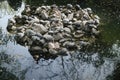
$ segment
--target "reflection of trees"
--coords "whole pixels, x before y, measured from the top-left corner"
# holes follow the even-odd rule
[[[21,6],[22,2],[22,0],[7,0],[7,1],[10,7],[11,7],[15,10],[17,10],[17,8]],[[3,2],[4,3],[6,0],[0,0],[0,4],[1,6]]]
[[[18,74],[16,75],[21,76],[18,78],[27,80],[31,79],[40,80],[48,80],[46,79],[53,80],[86,80],[84,79],[93,80],[102,80],[107,76],[109,72],[113,70],[112,65],[113,67],[113,63],[105,60],[104,57],[108,57],[109,59],[110,55],[107,53],[109,53],[108,46],[106,46],[101,43],[100,44],[96,43],[96,44],[90,46],[84,47],[83,48],[81,51],[75,51],[71,52],[68,56],[59,56],[54,60],[46,60],[42,58],[40,59],[39,64],[36,65],[35,63],[31,66],[28,67],[22,71],[20,71],[18,70],[20,65],[18,64],[19,62],[17,61],[17,67],[16,66],[12,66],[12,69],[13,73],[18,72]],[[0,54],[1,58],[2,59],[0,59],[3,64],[3,62],[9,64],[10,64],[10,66],[15,64],[13,62],[16,62],[16,61],[14,61],[14,57],[10,57],[10,55],[5,55],[7,54],[3,55],[7,57],[4,58],[2,54]],[[106,76],[102,76],[103,72],[105,75]],[[1,37],[0,39],[4,41]],[[8,39],[7,41],[9,41]],[[25,78],[24,76],[25,74]],[[7,63],[8,62],[10,63]]]
[[[120,56],[120,42],[118,40],[115,44],[114,43],[111,50],[109,51],[117,56],[118,57],[114,57],[116,58],[115,61],[116,59],[115,64],[115,68],[112,74],[107,76],[106,80],[119,80],[120,78],[119,79],[120,71],[120,58],[119,60]]]
[[[18,59],[15,58],[15,55],[12,56],[12,55],[5,53],[8,51],[5,49],[1,49],[0,47],[0,80],[24,80],[24,76],[26,72],[26,69],[25,69],[20,66],[22,66]]]
[[[9,14],[13,13],[13,11],[11,7],[9,5],[7,1],[2,1],[4,2],[0,2],[0,14],[1,12],[0,17],[1,17],[7,14]]]
[[[16,42],[14,40],[14,36],[8,34],[4,34],[2,33],[2,29],[0,29],[0,80],[19,80],[18,77],[19,75],[19,78],[24,79],[24,75],[26,71],[25,70],[21,71],[18,69],[22,66],[20,66],[20,62],[16,59],[15,58],[14,54],[13,56],[9,54],[7,54],[8,52],[7,51],[7,47],[8,49],[7,44],[10,42]]]
[[[8,68],[2,67],[3,62],[5,64],[6,63],[7,64],[11,64],[9,63],[14,62],[14,59],[12,58],[10,58],[10,56],[6,54],[5,53],[4,51],[0,51],[0,80],[18,80],[18,78],[13,74],[6,69]]]
[[[9,34],[6,34],[2,33],[2,29],[0,27],[0,46],[3,45],[8,45],[6,44],[10,41],[13,41],[14,43],[14,36]]]
[[[103,59],[102,57],[101,59],[97,53],[93,54],[87,54],[83,52],[79,53],[81,52],[76,52],[75,54],[73,53],[69,54],[71,55],[65,56],[60,56],[58,57],[54,60],[44,60],[44,59],[39,61],[39,65],[34,65],[29,68],[27,73],[26,74],[26,78],[25,80],[31,79],[40,80],[38,79],[43,80],[48,80],[46,79],[55,80],[101,80],[105,79],[105,78],[113,69],[113,63]],[[32,75],[31,77],[27,77],[30,75]],[[104,77],[103,75],[104,73]]]
[[[119,9],[120,5],[119,7],[120,3],[120,0],[98,0],[100,1],[94,0],[84,0],[85,2],[86,3],[82,5],[85,6],[83,5],[92,6],[90,7],[94,9],[95,8],[97,9],[94,11],[98,12],[99,15],[99,12],[101,16],[101,14],[104,15],[103,18],[106,17],[107,17],[105,21],[104,20],[105,24],[108,19],[110,21],[111,19],[113,23],[114,20],[116,24],[117,23],[120,22],[119,13],[120,15],[120,7]]]
[[[22,71],[16,70],[19,68],[15,66],[12,66],[13,70],[13,74],[15,72],[17,73],[18,71],[18,75],[20,79],[24,79],[25,78],[25,80],[33,79],[38,80],[48,80],[46,79],[53,80],[86,80],[84,79],[93,80],[103,80],[103,79],[109,72],[109,71],[113,70],[112,68],[113,64],[112,62],[108,62],[103,58],[106,56],[107,52],[107,50],[103,49],[102,45],[95,44],[98,46],[95,46],[95,45],[91,47],[91,46],[84,49],[80,52],[81,51],[75,51],[71,52],[68,56],[59,56],[54,60],[46,60],[42,58],[40,59],[39,64],[35,64],[35,63],[31,66],[28,67]],[[11,62],[10,59],[12,58],[13,59],[12,63],[14,62],[14,58],[13,58],[8,55],[4,54],[7,56],[5,59],[3,58],[0,59],[1,60],[4,62],[5,61]],[[101,79],[103,73],[106,75],[102,78]],[[19,66],[18,61],[16,65]],[[11,65],[15,65],[10,63],[9,63]],[[7,58],[8,56],[8,60],[4,60],[7,59]],[[103,50],[98,50],[101,49]],[[0,56],[2,56],[1,54]],[[25,77],[24,76],[25,74]]]
[[[84,0],[79,0],[81,1],[78,0],[58,0],[60,1],[56,0],[33,0],[35,1],[30,0],[26,0],[27,3],[31,5],[37,5],[48,4],[46,5],[50,4],[49,5],[53,4],[57,4],[57,5],[70,3],[74,4],[78,1],[80,2]]]
[[[19,80],[16,76],[6,70],[6,68],[1,68],[0,66],[0,80]]]
[[[19,11],[20,13],[23,8],[24,4],[23,5],[22,0],[4,0],[2,1],[0,0],[0,11],[1,15],[0,13],[0,18],[5,16],[6,15],[12,15],[16,14],[16,11],[18,15]],[[21,7],[21,8],[20,9],[20,7]],[[17,12],[17,10],[18,10],[18,11]],[[0,27],[1,27],[1,26],[0,25]]]
[[[17,10],[20,6],[21,8],[22,0],[7,0],[10,6],[15,10]]]
[[[115,70],[113,71],[112,75],[107,76],[107,79],[105,80],[119,80],[120,78],[119,79],[120,73],[120,63],[117,63],[116,66]]]
[[[74,4],[78,3],[79,4],[83,7],[90,7],[94,9],[94,11],[96,11],[99,15],[100,13],[100,15],[102,18],[101,14],[104,15],[103,18],[106,17],[108,18],[106,19],[111,18],[111,20],[115,21],[117,18],[118,22],[120,22],[120,18],[119,15],[120,17],[119,13],[120,15],[120,10],[119,6],[120,4],[120,0],[98,0],[100,1],[96,0],[59,0],[61,1],[55,0],[33,0],[35,1],[30,0],[26,0],[26,4],[27,3],[31,5],[38,5],[36,6],[44,4],[47,5],[55,4],[59,5],[63,5],[69,3]],[[106,23],[106,20],[105,21]]]

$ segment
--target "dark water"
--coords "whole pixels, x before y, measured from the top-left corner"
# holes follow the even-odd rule
[[[7,32],[6,28],[8,19],[14,15],[19,14],[22,10],[20,9],[17,11],[12,10],[10,7],[3,7],[4,6],[3,4],[5,3],[2,3],[2,8],[1,6],[0,9],[0,28],[2,29],[0,32],[0,80],[120,80],[119,76],[120,74],[120,44],[119,39],[120,41],[120,35],[119,33],[120,29],[119,16],[111,14],[109,16],[109,11],[105,11],[109,9],[106,9],[104,12],[104,8],[100,7],[96,7],[89,5],[85,5],[82,7],[92,7],[93,11],[100,16],[101,20],[100,31],[101,29],[101,34],[100,38],[96,43],[91,46],[85,48],[80,52],[72,53],[67,56],[61,56],[57,57],[54,61],[53,59],[46,60],[42,58],[40,59],[39,64],[36,64],[29,52],[27,47],[22,46],[16,43],[14,39],[14,35]],[[38,4],[37,0],[33,2],[30,0],[27,2],[32,5],[43,5],[52,4],[55,3],[60,5],[70,2],[68,1],[60,1],[58,2],[50,0],[50,3],[49,2],[48,0],[44,1],[44,4],[43,4],[42,0],[38,2],[42,4]],[[71,1],[70,3],[76,3],[75,1]],[[84,2],[80,4],[83,5]],[[7,4],[6,2],[5,5]]]

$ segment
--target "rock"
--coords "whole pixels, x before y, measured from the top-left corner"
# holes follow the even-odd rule
[[[58,51],[57,55],[67,56],[67,55],[69,52],[66,48],[62,48]]]
[[[31,49],[29,50],[34,51],[40,51],[42,48],[39,46],[33,46],[29,48]]]
[[[55,49],[55,47],[54,43],[50,42],[48,44],[48,48],[51,49]]]
[[[71,10],[67,9],[69,10],[65,10],[64,12],[66,16],[67,16],[67,15],[72,13]]]
[[[12,25],[8,25],[7,28],[7,30],[11,32],[11,31],[15,31],[16,30],[16,26]]]
[[[73,27],[77,30],[79,30],[83,28],[82,21],[78,20],[80,21],[77,21],[73,23]]]
[[[26,46],[28,45],[26,45],[29,39],[28,37],[23,35],[24,34],[16,34],[15,37],[16,42],[22,45]]]
[[[35,36],[37,36],[42,39],[43,37],[44,36],[40,33],[36,32]]]
[[[95,24],[95,21],[93,20],[89,20],[87,21],[83,21],[87,23],[84,24]]]
[[[31,11],[30,6],[31,5],[26,5],[25,10],[26,13],[29,13]]]
[[[78,21],[76,20],[78,19],[74,17],[72,20],[74,22]]]
[[[50,21],[44,20],[40,20],[40,24],[43,24],[48,30],[50,26]]]
[[[37,19],[35,19],[31,17],[29,17],[27,21],[26,19],[26,24],[27,22],[30,26],[34,24],[32,23],[39,23],[39,20]]]
[[[57,55],[58,52],[57,51],[53,49],[49,49],[49,53],[53,55]]]
[[[55,4],[54,4],[52,5],[51,6],[52,10],[54,7],[55,9],[59,7]]]
[[[69,40],[68,38],[64,38],[62,39],[58,42],[63,43]],[[63,45],[62,44],[62,46],[63,46]]]
[[[48,19],[49,16],[48,15],[46,11],[44,10],[43,10],[40,15],[42,16],[40,17],[44,20]]]
[[[41,6],[41,9],[46,9],[46,6]]]
[[[73,33],[73,35],[75,38],[79,38],[79,39],[84,36],[84,34],[81,30],[77,30],[77,31]]]
[[[24,33],[25,31],[25,26],[19,26],[21,27],[16,27],[16,31],[19,33],[20,32]]]
[[[53,42],[49,42],[48,44],[48,48],[51,49],[59,49],[60,47],[59,43],[58,42],[54,42],[53,44]]]
[[[82,21],[80,20],[76,21],[72,24],[75,25],[81,25]]]
[[[35,36],[33,36],[30,38],[34,41],[39,41],[40,39],[40,37],[34,35]]]
[[[37,65],[40,58],[40,55],[38,54],[34,54],[36,55],[32,55],[34,59],[36,62]]]
[[[53,8],[50,13],[49,17],[51,18],[55,18],[59,20],[61,20],[61,12],[57,9],[59,8]]]
[[[78,19],[80,15],[78,14],[80,13],[76,13],[75,15],[74,13],[75,18],[77,18]]]
[[[35,15],[34,18],[29,22],[34,23],[39,23],[39,20]]]
[[[38,7],[35,12],[36,13],[40,13],[41,11],[41,7]]]
[[[64,29],[63,27],[64,32],[68,33],[72,33],[71,32],[70,28],[65,27]]]
[[[94,18],[98,20],[100,20],[100,17],[96,15],[94,15]]]
[[[70,9],[74,8],[73,7],[72,4],[67,4],[67,8]]]
[[[60,33],[55,33],[57,34],[53,35],[55,41],[56,40],[57,41],[63,38],[63,35]]]
[[[72,50],[77,49],[77,45],[76,47],[75,42],[71,42],[67,41],[63,43],[63,47],[64,45],[67,49]]]
[[[90,20],[90,16],[88,14],[84,14],[82,18],[82,20]]]
[[[46,6],[47,11],[51,9],[51,6]]]
[[[27,45],[28,47],[32,45],[33,43],[34,42],[30,39],[29,38],[25,39],[27,40]]]
[[[67,26],[71,31],[72,33],[74,31],[74,27],[71,25],[67,25]]]
[[[86,8],[86,9],[88,13],[88,14],[92,14],[92,9],[90,8]]]
[[[68,24],[69,23],[69,19],[68,18],[64,18],[66,19],[63,19],[62,23],[63,21],[63,24]]]
[[[94,28],[92,28],[92,33],[95,33],[93,34],[97,35],[101,32],[99,31]]]
[[[42,48],[39,46],[31,46],[29,49],[30,53],[33,57],[36,62],[37,60],[37,64],[39,59],[40,59],[40,55],[43,54]]]
[[[62,22],[58,20],[59,21],[55,21],[54,26],[56,29],[63,28],[63,23]]]
[[[72,35],[68,33],[63,33],[63,35],[62,33],[63,37],[68,38],[72,38]]]
[[[61,18],[62,20],[67,18],[67,16],[63,13],[61,13]]]
[[[20,38],[23,38],[24,37],[24,33],[17,33],[16,36]]]
[[[89,24],[89,27],[97,29],[97,26],[93,24]]]
[[[40,39],[39,41],[41,44],[45,44],[46,42],[44,39]]]
[[[28,16],[26,15],[22,15],[22,19],[24,20],[28,20]]]
[[[45,48],[43,48],[43,52],[46,53],[48,53],[48,50]]]
[[[50,34],[45,34],[43,37],[48,41],[53,41],[54,40],[53,36],[49,35]]]
[[[25,33],[26,36],[31,36],[36,35],[36,32],[32,31],[34,30],[28,29],[27,29]]]
[[[80,41],[79,43],[79,47],[80,46],[82,47],[80,48],[90,45],[90,42],[84,41]]]
[[[73,19],[73,15],[75,14],[72,13],[70,14],[68,14],[68,19],[71,20]]]
[[[54,31],[53,30],[50,30],[49,29],[48,34],[53,35],[54,33]]]
[[[82,8],[81,9],[80,5],[76,4],[75,7],[76,10],[81,10]]]
[[[48,31],[47,28],[42,25],[43,24],[34,23],[33,27],[31,28],[36,32],[40,32],[38,33],[44,34]]]
[[[16,22],[14,18],[10,18],[9,20],[8,18],[8,23],[11,23],[15,24]]]
[[[93,20],[95,21],[95,25],[98,26],[100,23],[101,22],[97,19]]]
[[[55,49],[59,49],[60,48],[60,44],[57,42],[53,43],[55,44]]]

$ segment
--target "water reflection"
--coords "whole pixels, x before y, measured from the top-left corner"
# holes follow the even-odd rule
[[[6,68],[1,68],[0,66],[0,79],[3,80],[18,80],[18,78],[14,75],[6,70]],[[6,78],[6,76],[7,76],[7,77]]]
[[[120,70],[120,66],[118,65],[120,65],[119,61],[116,65],[116,67],[112,74],[112,75],[107,76],[107,80],[119,80]]]
[[[9,5],[9,2],[5,0],[5,1],[0,1],[0,18],[4,18],[5,15],[5,18],[9,16],[6,16],[6,15],[10,15],[13,16],[14,14],[20,15],[20,14],[23,10],[25,5],[24,2],[21,2],[21,6],[19,7],[16,6],[16,7],[18,10],[16,11]],[[20,7],[21,7],[21,8]],[[10,17],[10,16],[9,17]],[[7,20],[7,19],[6,19]],[[7,25],[7,24],[6,25]]]
[[[76,57],[70,56],[66,56],[68,57],[58,57],[56,60],[48,62],[49,61],[42,61],[42,59],[39,63],[39,65],[35,65],[30,68],[29,69],[27,73],[26,72],[26,76],[25,80],[35,79],[36,80],[48,80],[46,79],[57,80],[55,79],[60,80],[105,80],[106,76],[111,73],[114,67],[113,68],[114,64],[113,61],[105,60],[103,64],[100,66],[96,68],[91,62],[89,63],[85,61],[84,63],[82,60],[83,59],[77,59]],[[93,55],[93,57],[97,58],[97,55]],[[30,76],[31,75],[33,76]]]
[[[2,67],[6,67],[8,71],[10,71],[15,74],[15,75],[19,77],[20,80],[22,79],[25,80],[48,80],[46,79],[57,80],[55,79],[60,80],[105,80],[106,77],[111,74],[114,69],[114,65],[116,65],[116,59],[113,59],[102,57],[101,58],[99,53],[92,53],[76,52],[76,54],[73,54],[73,53],[67,56],[62,57],[62,56],[57,57],[55,60],[49,59],[50,60],[40,59],[39,64],[34,63],[34,62],[30,55],[27,55],[30,53],[26,52],[27,50],[20,46],[18,48],[18,44],[16,47],[13,43],[6,45],[11,48],[10,49],[5,47],[4,49],[6,52],[6,54],[9,54],[9,63],[6,63],[7,60],[3,61],[5,60],[3,58],[0,59],[3,59],[2,62]],[[111,49],[118,50],[114,48],[113,48]],[[22,51],[20,52],[18,54],[18,51]],[[116,45],[115,43],[114,45]],[[16,48],[17,46],[17,50]]]
[[[3,17],[5,15],[10,14],[14,11],[13,10],[9,5],[7,1],[1,1],[0,4],[0,17]],[[3,13],[5,14],[2,14]]]
[[[60,4],[65,5],[69,3],[76,4],[77,3],[81,3],[85,1],[86,0],[63,0],[65,1],[61,0],[60,1],[56,0],[37,0],[33,1],[31,0],[26,0],[26,4],[27,3],[31,5],[37,6],[40,5],[38,6],[43,5],[49,5],[53,4],[62,5]]]
[[[7,0],[10,6],[15,10],[17,10],[20,6],[21,8],[22,0]]]
[[[7,7],[8,6],[12,7],[12,9],[17,10],[20,6],[21,8],[22,0],[0,0],[0,5],[4,5],[2,4],[7,3],[8,3]]]

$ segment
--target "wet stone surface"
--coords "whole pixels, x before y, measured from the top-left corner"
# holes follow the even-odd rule
[[[83,9],[79,6],[81,5],[74,5],[68,4],[64,6],[50,5],[52,6],[40,6],[38,7],[26,5],[25,10],[23,11],[21,16],[15,16],[11,19],[9,19],[7,30],[11,33],[15,34],[15,39],[17,42],[18,43],[24,46],[28,46],[29,48],[29,50],[34,59],[37,61],[41,58],[50,59],[48,58],[53,58],[53,59],[60,55],[66,55],[74,51],[80,51],[82,47],[82,46],[86,46],[90,45],[95,42],[96,39],[98,39],[100,31],[99,32],[98,27],[100,23],[99,20],[101,19],[96,15],[95,15],[91,9],[92,8],[87,8]]]

